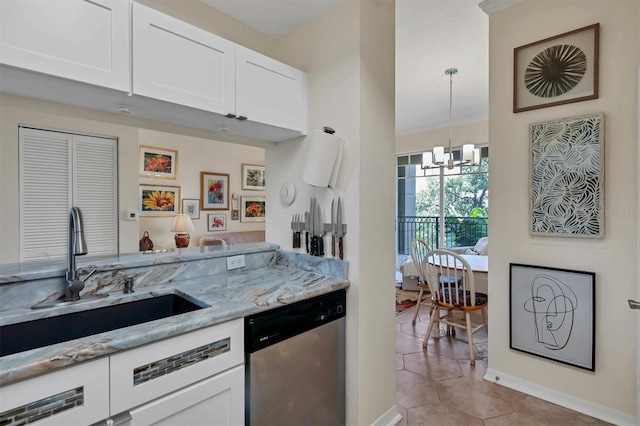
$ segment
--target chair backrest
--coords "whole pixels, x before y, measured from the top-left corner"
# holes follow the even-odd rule
[[[474,273],[466,260],[459,255],[449,250],[433,250],[426,255],[421,266],[428,283],[432,297],[439,302],[456,307],[471,306],[475,306],[476,301],[475,282]]]
[[[423,270],[421,266],[425,257],[431,250],[425,241],[421,239],[416,238],[411,241],[410,248],[411,256],[415,267],[418,271],[419,277],[419,281],[426,284],[425,280],[426,276],[423,274]]]

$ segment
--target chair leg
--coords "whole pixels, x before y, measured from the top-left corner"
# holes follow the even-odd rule
[[[439,329],[439,309],[436,305],[432,310],[430,317],[429,324],[423,343],[423,347],[426,348],[428,344],[428,340],[430,337],[433,327],[437,322],[436,329],[437,337],[439,337],[438,331]]]
[[[466,325],[468,341],[469,346],[470,362],[471,365],[475,365],[475,356],[473,342],[472,324],[471,319],[470,312],[465,312]]]
[[[487,311],[487,307],[481,309],[481,314],[485,329],[488,333],[488,328]]]
[[[420,287],[420,290],[417,302],[416,307],[415,313],[412,322],[412,324],[415,325],[418,315],[422,301],[424,291],[424,287]]]

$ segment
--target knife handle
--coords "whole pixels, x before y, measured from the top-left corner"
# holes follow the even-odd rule
[[[339,237],[338,239],[339,253],[339,257],[342,261],[343,257],[343,237]]]
[[[306,253],[310,254],[309,245],[309,231],[306,231],[305,234],[305,239]]]
[[[335,243],[336,243],[335,239],[335,235],[332,234],[331,239],[331,245],[332,245],[331,249],[331,253],[334,258],[335,256]]]
[[[323,236],[319,236],[318,239],[318,255],[320,256],[324,256],[324,240]]]
[[[292,246],[294,248],[299,248],[299,241],[297,237],[297,232],[294,231],[293,233],[293,237]]]
[[[316,256],[317,256],[319,252],[318,251],[319,246],[318,245],[318,238],[317,236],[313,236],[311,237],[310,250],[310,254]]]

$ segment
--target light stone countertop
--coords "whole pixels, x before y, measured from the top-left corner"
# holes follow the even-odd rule
[[[162,339],[220,323],[348,287],[347,272],[347,263],[335,259],[315,257],[300,253],[275,251],[274,245],[258,245],[252,249],[248,245],[223,256],[269,250],[277,253],[273,263],[254,269],[240,269],[215,275],[180,281],[172,280],[159,284],[137,288],[133,294],[110,293],[109,297],[93,302],[88,302],[81,307],[53,308],[55,315],[162,295],[174,293],[205,307],[199,310],[40,348],[0,357],[0,387],[8,384],[54,370],[143,345]],[[23,308],[19,313],[22,321],[40,318],[43,310],[32,311]],[[17,321],[6,319],[16,315],[16,311],[0,311],[0,323],[11,323]],[[140,262],[140,256],[133,256],[127,264]],[[201,259],[203,253],[189,253]],[[174,258],[172,262],[180,262]]]

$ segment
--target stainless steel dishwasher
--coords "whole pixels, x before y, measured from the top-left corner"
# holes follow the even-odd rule
[[[245,319],[246,388],[245,425],[307,425],[340,425],[345,423],[345,334],[346,290],[341,290],[250,316]]]

